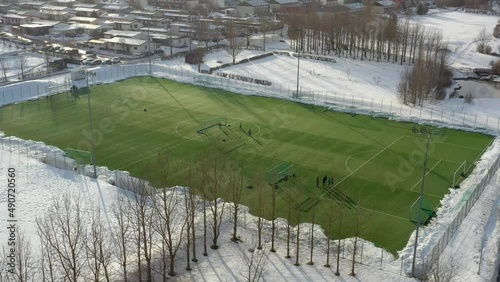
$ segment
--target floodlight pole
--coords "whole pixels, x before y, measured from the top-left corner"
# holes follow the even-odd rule
[[[298,46],[298,56],[297,73],[297,81],[296,92],[296,96],[295,98],[299,99],[299,88],[300,72],[300,46]]]
[[[89,117],[90,129],[90,138],[92,150],[92,161],[94,173],[94,178],[97,178],[96,166],[95,155],[95,148],[93,130],[92,115],[90,97],[91,92],[90,91],[88,80],[89,76],[93,76],[97,74],[96,73],[91,71],[85,71],[85,72],[87,79],[87,85],[88,91],[89,91],[87,96],[88,98]]]
[[[418,244],[419,229],[421,222],[421,213],[423,198],[424,193],[425,179],[427,167],[428,152],[429,148],[430,139],[430,135],[428,132],[427,137],[427,141],[425,157],[424,162],[424,166],[422,179],[422,183],[420,192],[419,205],[417,220],[416,228],[415,241],[413,253],[412,270],[411,275],[412,273],[412,277],[415,277],[415,271],[416,255]]]

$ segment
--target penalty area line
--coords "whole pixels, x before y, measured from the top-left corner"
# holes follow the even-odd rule
[[[434,168],[438,166],[438,165],[442,160],[441,158],[431,169],[426,172],[425,176],[427,177],[427,176]],[[420,178],[418,182],[409,190],[412,192],[416,192],[412,190],[422,181],[422,178]]]
[[[396,143],[406,135],[402,135],[390,144],[376,154],[356,169],[353,171],[348,175],[337,183],[334,187],[336,187],[355,173],[363,167],[370,162],[379,155],[385,151],[390,147]],[[320,196],[320,198],[325,197],[323,196],[327,194],[327,191]]]

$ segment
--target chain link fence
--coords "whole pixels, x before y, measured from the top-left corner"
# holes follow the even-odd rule
[[[344,93],[306,89],[299,89],[298,94],[295,86],[285,85],[274,83],[270,85],[259,84],[262,80],[245,81],[207,74],[199,73],[197,71],[171,67],[160,63],[151,63],[151,69],[149,63],[140,63],[131,65],[114,65],[88,69],[95,72],[96,76],[89,76],[88,81],[89,85],[108,83],[133,77],[153,75],[154,76],[207,87],[220,88],[238,93],[250,95],[270,96],[320,105],[337,111],[387,117],[392,119],[419,122],[423,122],[440,126],[467,128],[478,131],[485,131],[500,134],[500,117],[479,113],[469,113],[465,110],[448,110],[430,103],[423,106],[413,107],[401,104],[398,100],[379,99],[358,97]],[[8,104],[44,96],[52,95],[68,91],[73,84],[79,87],[86,87],[87,80],[71,81],[71,73],[64,73],[49,77],[45,79],[27,81],[0,87],[0,105]]]
[[[465,192],[459,202],[456,204],[455,209],[459,210],[456,216],[446,229],[440,236],[440,238],[435,245],[430,248],[427,254],[421,253],[417,256],[415,273],[417,277],[423,279],[433,265],[438,261],[441,254],[444,250],[474,205],[500,168],[500,156],[491,166],[487,171],[483,178],[471,189]]]

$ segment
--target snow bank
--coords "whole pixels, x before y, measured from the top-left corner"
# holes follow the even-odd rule
[[[480,196],[483,189],[487,186],[500,164],[500,138],[497,138],[481,157],[474,170],[461,184],[461,189],[450,189],[450,193],[443,198],[437,211],[437,217],[432,220],[428,225],[420,230],[417,253],[416,268],[419,273],[425,272],[445,247],[464,218],[467,214],[464,209],[469,210],[474,204],[476,199]],[[413,253],[415,233],[412,233],[407,245],[399,252],[399,257],[405,259],[405,273],[411,273],[411,265]]]

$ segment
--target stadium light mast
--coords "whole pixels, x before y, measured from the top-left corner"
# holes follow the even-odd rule
[[[297,73],[297,78],[296,80],[297,82],[295,98],[299,99],[299,90],[300,74],[300,46],[298,46],[298,56]]]
[[[88,82],[90,76],[96,76],[96,72],[88,70],[85,70],[84,72],[86,76],[87,87],[89,91],[87,95],[88,99],[89,118],[90,128],[90,137],[92,152],[92,161],[94,173],[94,178],[97,178],[96,166],[95,153],[95,148],[93,130],[92,115],[90,97],[91,92],[90,91],[89,84],[89,80]]]
[[[150,34],[150,23],[151,19],[152,18],[148,17],[148,28],[147,32],[148,38],[148,49],[149,67],[149,74],[152,75],[152,71],[151,58],[152,54],[151,51],[151,47],[150,43],[151,39]]]
[[[415,277],[415,273],[416,255],[418,246],[418,242],[419,230],[421,223],[421,214],[423,199],[424,194],[425,180],[427,169],[428,154],[431,135],[444,135],[444,132],[441,131],[437,132],[433,130],[426,130],[424,127],[419,130],[414,127],[412,133],[423,134],[427,135],[426,148],[423,169],[422,183],[420,192],[419,203],[419,207],[417,217],[416,230],[414,247],[411,274],[412,277]]]

